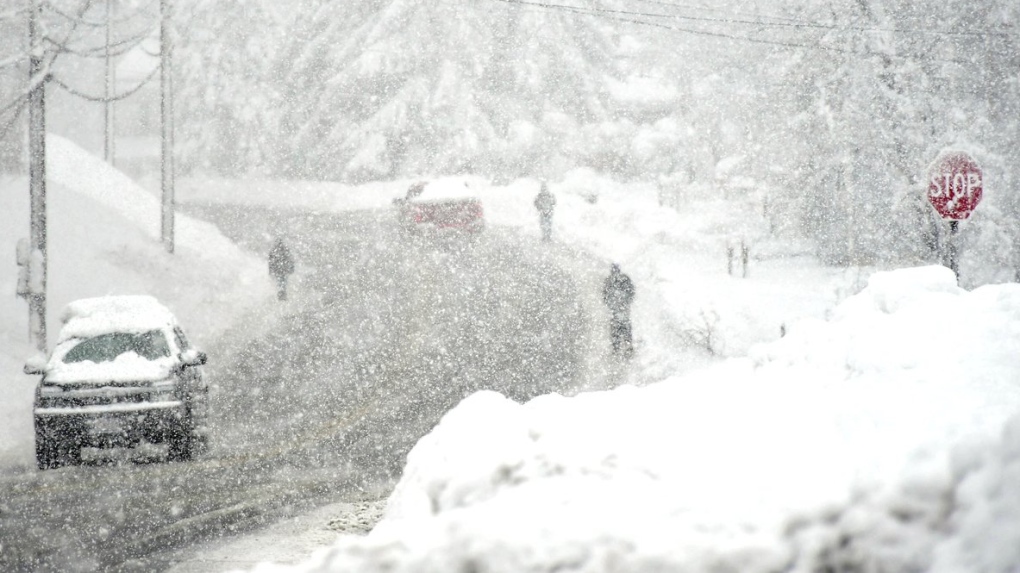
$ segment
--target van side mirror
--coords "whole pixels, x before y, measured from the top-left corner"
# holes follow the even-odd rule
[[[45,373],[46,362],[46,357],[40,354],[38,354],[29,358],[26,362],[23,368],[23,372],[28,375],[41,375]]]
[[[207,353],[193,349],[189,349],[181,354],[181,362],[186,366],[197,366],[206,364],[207,360]]]

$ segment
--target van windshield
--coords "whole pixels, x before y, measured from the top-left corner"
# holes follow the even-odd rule
[[[96,363],[112,361],[122,354],[133,352],[142,357],[149,360],[170,356],[170,349],[165,336],[160,330],[153,330],[143,333],[125,333],[121,332],[104,334],[83,340],[71,349],[63,358],[63,362],[68,363],[91,361]]]

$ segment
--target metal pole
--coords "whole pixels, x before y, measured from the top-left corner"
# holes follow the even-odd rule
[[[105,55],[106,64],[105,79],[105,92],[106,100],[104,104],[104,160],[113,166],[115,149],[114,118],[114,103],[111,98],[113,97],[115,84],[115,75],[114,60],[111,55],[111,32],[114,0],[106,0]]]
[[[30,193],[30,225],[29,290],[28,294],[30,339],[41,353],[47,353],[46,310],[47,256],[46,179],[45,148],[45,85],[44,68],[40,43],[41,37],[39,25],[40,6],[38,0],[30,0],[29,25],[29,115],[29,132],[28,137]]]
[[[172,46],[170,32],[170,0],[160,0],[161,23],[160,27],[161,51],[161,145],[162,202],[161,233],[162,241],[167,252],[172,254],[174,250],[174,187],[173,142],[172,73],[171,62]]]
[[[957,220],[951,220],[949,223],[950,231],[946,246],[947,265],[954,273],[958,281],[959,277],[958,257],[957,244],[957,238],[959,226]]]

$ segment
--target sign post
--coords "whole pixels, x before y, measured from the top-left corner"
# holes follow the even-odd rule
[[[971,156],[965,152],[948,150],[942,152],[930,166],[928,174],[929,184],[927,194],[930,203],[943,220],[948,220],[950,229],[949,237],[942,249],[943,262],[959,277],[956,238],[960,221],[968,218],[981,200],[983,192],[983,172]]]

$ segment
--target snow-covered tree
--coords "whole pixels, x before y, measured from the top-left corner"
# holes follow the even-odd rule
[[[754,183],[773,230],[798,228],[815,240],[825,261],[841,264],[934,261],[944,228],[925,201],[926,167],[941,148],[960,145],[976,152],[986,171],[986,200],[997,214],[963,225],[963,244],[976,246],[967,256],[982,257],[992,238],[1012,237],[986,263],[995,267],[1012,258],[1020,269],[1020,231],[1007,223],[1020,215],[1020,112],[1020,47],[1014,29],[1020,7],[1010,0],[991,0],[976,5],[968,0],[870,0],[719,2],[710,7],[622,0],[579,0],[554,6],[493,0],[354,0],[350,2],[249,0],[225,4],[209,0],[179,0],[179,145],[189,164],[235,173],[253,171],[286,176],[357,181],[429,173],[475,172],[503,179],[526,175],[552,178],[572,167],[587,166],[624,178],[666,179],[711,187],[722,165]]]
[[[537,10],[513,4],[479,0],[453,4],[436,0],[370,0],[301,3],[300,17],[271,17],[273,11],[255,1],[224,9],[220,3],[199,0],[196,9],[201,28],[181,43],[186,70],[181,76],[187,111],[181,113],[182,131],[197,134],[191,156],[231,156],[230,146],[245,150],[243,159],[227,162],[236,170],[259,168],[291,176],[355,180],[425,172],[447,173],[467,171],[505,176],[530,175],[573,151],[563,132],[607,117],[606,81],[612,74],[612,44],[598,19],[559,11]]]
[[[293,34],[303,12],[320,3],[312,0],[295,0],[286,3],[256,1],[223,3],[212,0],[190,0],[176,3],[174,44],[176,140],[182,170],[203,169],[225,174],[238,174],[250,171],[265,172],[274,158],[269,154],[272,145],[282,145],[278,131],[281,95],[284,85],[270,73],[274,61],[289,42],[303,42],[303,37]]]
[[[481,0],[452,4],[435,0],[393,0],[362,3],[360,12],[336,3],[324,5],[314,20],[329,23],[306,45],[285,54],[278,70],[287,88],[283,133],[290,142],[288,151],[299,155],[286,163],[304,176],[361,179],[427,172],[477,172],[504,176],[529,175],[544,167],[534,162],[563,153],[557,131],[564,122],[582,125],[606,116],[604,81],[610,70],[611,47],[589,18],[533,10]]]
[[[779,114],[797,127],[781,138],[787,149],[787,173],[800,173],[783,187],[789,198],[798,195],[804,228],[817,242],[826,261],[849,264],[875,261],[933,259],[938,224],[924,200],[926,168],[941,147],[974,145],[988,150],[993,130],[982,124],[988,121],[973,79],[987,74],[991,59],[974,50],[988,39],[982,33],[990,29],[982,13],[996,13],[995,2],[982,9],[963,2],[919,2],[908,5],[880,0],[862,0],[815,5],[805,2],[795,22],[816,24],[821,33],[809,43],[801,33],[802,50],[793,51],[782,78],[797,94],[792,113]],[[1017,101],[1011,94],[1006,101]]]

